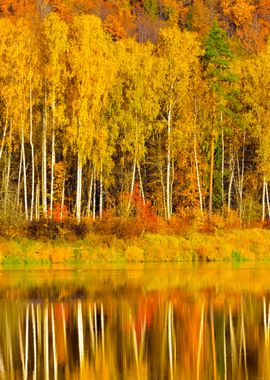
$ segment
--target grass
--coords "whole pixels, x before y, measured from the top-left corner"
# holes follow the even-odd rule
[[[170,262],[228,261],[237,262],[251,260],[270,260],[270,230],[259,228],[250,229],[222,230],[211,233],[188,232],[185,236],[148,233],[140,237],[135,237],[128,239],[118,238],[114,235],[106,235],[89,232],[83,240],[74,240],[69,242],[57,240],[40,241],[23,237],[9,238],[11,239],[1,238],[0,243],[0,262],[6,266],[33,265],[40,264],[45,265],[57,263],[101,263],[112,262],[116,263],[139,262]]]

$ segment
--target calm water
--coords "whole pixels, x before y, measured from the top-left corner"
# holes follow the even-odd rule
[[[161,264],[117,266],[113,265],[84,268],[58,267],[47,270],[0,270],[0,379],[96,379],[100,380],[163,379],[183,379],[187,380],[206,379],[270,379],[270,264],[244,264],[237,266],[210,263],[203,265]]]

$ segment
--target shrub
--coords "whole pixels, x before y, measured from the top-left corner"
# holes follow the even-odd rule
[[[28,237],[33,239],[50,240],[60,239],[63,240],[75,238],[83,239],[89,231],[89,225],[84,221],[78,224],[75,220],[69,219],[64,220],[66,221],[56,221],[49,219],[40,219],[38,220],[34,220],[28,223],[27,232]]]
[[[233,250],[231,253],[231,257],[233,261],[246,261],[246,259],[242,254],[241,252],[235,251]]]

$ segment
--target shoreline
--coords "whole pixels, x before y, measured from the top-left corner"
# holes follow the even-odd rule
[[[219,230],[212,234],[194,232],[190,232],[184,235],[145,234],[141,237],[136,237],[129,239],[121,239],[113,235],[108,235],[89,233],[85,239],[69,241],[54,240],[42,241],[21,237],[0,239],[0,262],[3,266],[40,265],[60,264],[93,263],[124,263],[171,262],[240,262],[254,260],[266,261],[270,259],[270,230],[259,228],[251,229]]]

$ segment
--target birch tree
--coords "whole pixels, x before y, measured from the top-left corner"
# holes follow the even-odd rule
[[[108,91],[112,84],[113,71],[111,67],[110,57],[112,57],[112,51],[110,41],[102,29],[100,19],[94,16],[79,16],[74,18],[69,46],[69,61],[72,78],[70,83],[71,99],[71,117],[72,123],[69,129],[69,136],[77,155],[77,180],[76,203],[76,216],[78,223],[81,219],[82,183],[82,173],[83,165],[87,159],[91,159],[96,128],[100,119],[101,109],[107,96]]]
[[[50,196],[50,211],[53,212],[54,190],[54,170],[56,159],[56,142],[57,130],[63,126],[65,122],[65,86],[67,78],[67,65],[66,63],[68,28],[65,22],[61,21],[60,17],[55,13],[50,13],[46,18],[44,22],[45,43],[47,56],[46,74],[46,78],[48,98],[47,100],[50,107],[50,122],[51,126],[50,130],[51,138],[51,173]]]
[[[163,182],[165,205],[164,204],[166,220],[170,220],[173,209],[173,191],[174,173],[175,139],[177,138],[178,143],[184,143],[186,129],[185,122],[185,111],[188,100],[188,94],[192,73],[192,69],[194,65],[198,65],[198,57],[200,53],[200,46],[194,34],[187,32],[182,32],[175,28],[162,29],[157,47],[157,55],[159,58],[158,72],[161,85],[160,90],[160,115],[163,121],[163,130],[166,131],[166,168]]]

